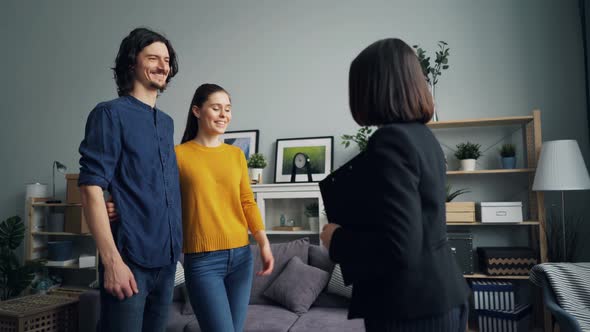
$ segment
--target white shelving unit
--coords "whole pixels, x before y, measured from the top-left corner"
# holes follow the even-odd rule
[[[278,184],[267,184],[253,185],[252,187],[258,206],[260,210],[267,234],[272,237],[269,239],[273,242],[272,236],[276,235],[289,236],[310,236],[312,242],[319,243],[319,235],[322,228],[327,222],[326,216],[322,212],[324,209],[323,203],[318,183],[282,183]],[[317,204],[318,208],[318,218],[315,220],[309,220],[305,214],[306,207],[311,204]],[[293,221],[294,230],[275,230],[275,228],[281,226],[281,215],[284,215],[286,222]]]

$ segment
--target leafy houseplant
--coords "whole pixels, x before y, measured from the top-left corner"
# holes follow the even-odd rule
[[[503,144],[500,150],[500,154],[502,159],[502,167],[505,169],[514,169],[516,166],[516,148],[514,144],[509,143],[507,144]]]
[[[454,199],[460,195],[471,192],[471,191],[465,188],[464,188],[453,191],[452,192],[452,187],[451,185],[447,185],[446,188],[446,201],[447,203],[452,201]]]
[[[311,203],[305,206],[305,215],[308,217],[318,217],[319,215],[319,208],[318,203],[314,203]]]
[[[267,165],[267,163],[263,154],[259,153],[254,153],[250,158],[248,162],[248,167],[251,168],[257,168],[264,169]]]
[[[20,265],[14,250],[18,248],[24,239],[25,226],[20,217],[16,216],[12,216],[0,223],[0,300],[5,300],[19,295],[25,289],[29,286],[34,278],[34,273],[37,268],[40,267],[40,263],[29,263],[24,265]]]
[[[252,182],[257,183],[262,183],[262,173],[263,169],[267,166],[266,160],[263,154],[259,153],[254,153],[249,159],[248,161],[249,175]]]
[[[503,144],[500,151],[500,155],[505,158],[508,157],[514,157],[516,153],[516,148],[514,144],[509,143],[507,144]]]
[[[341,135],[342,143],[347,149],[349,147],[351,142],[356,143],[361,151],[365,150],[367,146],[369,138],[373,131],[373,128],[367,127],[360,127],[355,135]]]
[[[447,183],[446,190],[446,204],[445,202],[446,215],[445,215],[447,223],[462,222],[475,222],[475,202],[452,202],[452,200],[461,195],[471,191],[465,188],[453,190],[451,185]]]
[[[447,70],[449,67],[448,63],[449,53],[450,50],[447,43],[443,41],[439,41],[438,44],[439,50],[434,53],[436,57],[432,66],[431,63],[431,58],[427,56],[425,50],[418,45],[414,45],[424,76],[431,88],[433,99],[435,99],[435,88],[439,78],[442,74],[442,70]],[[439,121],[436,111],[433,116],[433,121]]]
[[[305,210],[304,212],[307,217],[308,225],[309,223],[309,228],[311,231],[318,232],[319,230],[319,206],[317,202],[313,202],[305,206]]]
[[[475,162],[481,155],[480,144],[476,144],[468,142],[464,143],[457,144],[457,150],[455,153],[455,157],[461,161],[461,169],[465,171],[471,171],[475,170]]]

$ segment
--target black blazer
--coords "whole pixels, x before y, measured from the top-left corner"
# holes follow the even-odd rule
[[[354,285],[348,318],[399,319],[414,319],[446,312],[452,308],[466,303],[469,289],[452,255],[447,240],[445,217],[446,173],[444,156],[438,141],[428,127],[420,123],[388,124],[377,130],[370,139],[366,151],[360,154],[320,182],[320,188],[329,222],[342,225],[334,232],[329,251],[331,259],[336,263],[340,263],[345,283]]]

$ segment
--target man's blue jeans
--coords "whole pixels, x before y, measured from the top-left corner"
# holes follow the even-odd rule
[[[231,331],[242,332],[245,323],[250,294],[253,275],[253,260],[249,245],[239,248],[199,253],[185,254],[184,264],[186,285],[192,307],[202,331],[207,332],[226,332]]]
[[[176,267],[176,263],[159,268],[144,268],[126,260],[125,261],[134,276],[139,292],[131,297],[120,300],[104,290],[104,266],[99,263],[99,273],[101,308],[99,327],[99,331],[117,332],[165,331],[169,310],[172,300]]]

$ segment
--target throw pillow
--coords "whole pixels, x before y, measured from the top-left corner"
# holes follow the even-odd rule
[[[309,245],[309,260],[308,264],[315,267],[319,268],[330,273],[331,273],[335,265],[330,259],[328,251],[325,247],[316,245]]]
[[[286,308],[300,315],[307,312],[312,304],[316,299],[326,285],[329,279],[329,273],[318,268],[303,263],[299,257],[295,256],[289,262],[285,268],[266,290],[263,294],[267,297],[282,305]]]
[[[259,248],[256,244],[251,246],[254,262],[254,273],[250,299],[250,304],[271,304],[272,302],[265,298],[263,293],[268,287],[277,277],[287,264],[292,257],[299,257],[303,263],[308,264],[309,238],[303,238],[291,242],[271,244],[271,250],[275,259],[273,272],[268,276],[257,276],[256,273],[262,269],[262,265]]]
[[[351,298],[352,294],[352,286],[345,286],[340,266],[341,265],[337,264],[335,266],[328,284],[326,292],[342,296],[347,298]]]

